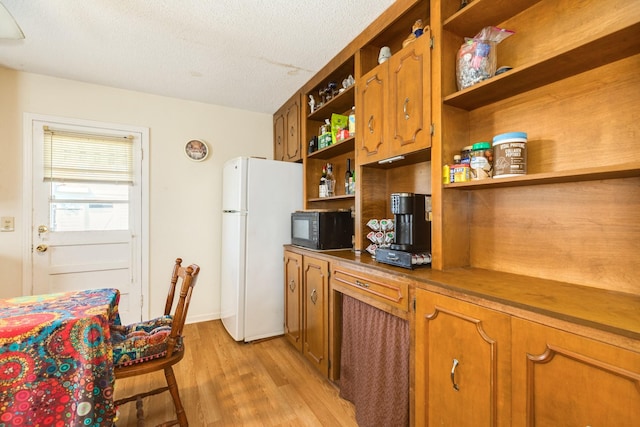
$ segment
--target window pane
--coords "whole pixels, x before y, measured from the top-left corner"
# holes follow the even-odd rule
[[[129,191],[131,187],[125,184],[65,183],[51,182],[50,216],[50,231],[96,231],[125,230],[129,229]]]

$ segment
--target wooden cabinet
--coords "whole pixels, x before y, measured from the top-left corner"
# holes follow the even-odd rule
[[[430,107],[430,58],[429,54],[430,34],[427,30],[421,37],[395,54],[387,61],[365,74],[359,79],[358,88],[357,110],[358,160],[359,164],[366,164],[407,154],[428,148],[431,144],[430,129],[431,122]]]
[[[303,308],[302,312],[303,322],[303,354],[319,372],[326,376],[328,375],[329,362],[329,265],[327,261],[303,256]]]
[[[329,331],[330,327],[329,314],[329,265],[328,261],[301,254],[293,251],[284,250],[285,294],[285,336],[290,343],[307,358],[315,368],[325,376],[329,376]]]
[[[302,302],[301,298],[302,294],[302,255],[285,250],[284,255],[285,299],[285,304],[284,335],[298,351],[302,351]]]
[[[510,317],[501,313],[420,289],[416,289],[416,317],[415,402],[416,426],[432,426],[441,425],[462,427],[493,426],[510,426],[510,366],[511,362],[510,347]]]
[[[550,426],[554,425],[631,427],[637,425],[640,418],[640,354],[590,339],[524,320],[513,319],[512,330],[513,404],[512,408],[513,426]]]
[[[300,120],[300,99],[301,95],[297,93],[274,114],[274,159],[276,160],[296,162],[302,160],[302,146],[299,126]]]

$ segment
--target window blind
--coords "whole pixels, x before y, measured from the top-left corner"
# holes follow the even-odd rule
[[[44,126],[44,181],[133,184],[134,175],[133,164],[133,137],[123,137],[87,134],[56,130]]]

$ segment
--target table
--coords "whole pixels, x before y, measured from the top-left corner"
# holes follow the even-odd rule
[[[119,324],[118,305],[120,295],[117,289],[98,289],[4,299],[0,299],[0,426],[112,426],[116,414],[113,399],[114,381],[112,349],[110,339],[110,323]]]

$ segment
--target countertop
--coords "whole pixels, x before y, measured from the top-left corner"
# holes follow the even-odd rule
[[[368,253],[358,254],[351,250],[327,251],[315,251],[285,244],[285,249],[305,255],[326,259],[332,263],[339,263],[372,274],[392,275],[397,278],[405,278],[417,288],[450,296],[526,319],[566,330],[636,351],[640,352],[640,296],[562,282],[474,268],[458,268],[445,271],[433,270],[428,267],[419,267],[413,270],[392,266],[375,261]]]

